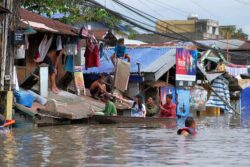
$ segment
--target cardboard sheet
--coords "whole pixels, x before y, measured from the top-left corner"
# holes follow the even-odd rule
[[[115,74],[114,83],[114,87],[119,90],[124,92],[125,91],[127,90],[130,74],[130,63],[124,61],[120,59],[117,59],[116,69]]]

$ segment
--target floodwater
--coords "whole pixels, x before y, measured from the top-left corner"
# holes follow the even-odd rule
[[[176,128],[169,128],[168,125],[161,124],[155,125],[77,125],[37,128],[19,128],[13,129],[11,133],[4,134],[0,134],[0,166],[3,167],[7,166],[12,167],[17,166],[26,167],[30,166],[34,167],[38,166],[61,167],[81,167],[86,166],[115,167],[124,166],[128,167],[143,166],[190,166],[194,167],[219,166],[227,167],[236,166],[250,166],[250,126],[249,121],[227,115],[219,117],[211,117],[196,119],[198,127],[198,134],[194,137],[185,137],[176,135]],[[177,126],[182,126],[183,121],[179,121]]]

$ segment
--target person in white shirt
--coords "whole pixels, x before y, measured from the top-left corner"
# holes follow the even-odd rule
[[[118,99],[122,101],[123,101],[128,104],[131,109],[131,117],[146,117],[146,108],[144,103],[144,99],[142,95],[139,94],[135,96],[134,99],[135,100],[127,100],[120,97],[115,97]]]

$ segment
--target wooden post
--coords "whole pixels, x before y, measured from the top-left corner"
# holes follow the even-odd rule
[[[2,94],[3,92],[4,97],[1,97],[0,102],[2,105],[4,112],[5,118],[11,120],[12,118],[12,113],[13,97],[13,93],[11,89],[12,85],[12,80],[14,61],[14,46],[12,45],[11,34],[12,36],[11,31],[13,31],[14,30],[15,12],[13,9],[13,1],[15,0],[5,0],[3,4],[5,8],[9,9],[12,14],[7,15],[4,20],[3,22],[2,37],[2,44],[1,67],[0,86],[0,90]],[[16,6],[18,6],[17,3]]]
[[[168,70],[166,77],[166,82],[168,85],[169,81],[169,72]]]
[[[39,79],[40,83],[39,81],[39,94],[43,97],[48,97],[48,79],[49,81],[48,74],[48,66],[46,65],[42,65],[44,66],[40,66],[39,69],[39,77],[40,75]]]
[[[0,84],[0,90],[3,91],[4,89],[5,74],[6,68],[7,49],[7,45],[9,40],[8,41],[9,25],[10,16],[7,15],[3,21],[2,34],[2,44],[1,42],[2,47],[0,48],[2,48],[1,59],[1,67]],[[4,5],[5,8],[10,9],[12,9],[8,6],[10,6],[8,2],[12,2],[11,1],[5,0]]]
[[[229,62],[229,32],[227,32],[227,62]]]
[[[8,37],[6,49],[7,49],[6,52],[5,71],[4,77],[5,81],[4,86],[5,90],[7,90],[11,91],[12,89],[13,68],[14,64],[15,46],[13,43],[13,37],[12,39],[13,33],[16,29],[17,23],[17,17],[19,10],[20,6],[16,3],[18,3],[17,0],[5,0],[5,7],[10,10],[11,14],[6,18],[8,21],[8,25],[7,25],[9,30],[7,34],[8,34]],[[13,5],[14,3],[15,5],[15,6]]]

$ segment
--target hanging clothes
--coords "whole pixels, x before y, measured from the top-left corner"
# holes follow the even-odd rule
[[[62,40],[61,36],[57,36],[56,44],[57,48],[57,52],[58,51],[62,50]]]
[[[39,63],[42,62],[47,54],[52,42],[53,38],[53,37],[54,36],[50,37],[49,41],[47,35],[45,35],[39,46],[38,51],[38,53],[35,58],[37,63],[38,61]]]
[[[100,63],[99,50],[97,43],[97,41],[93,35],[89,35],[87,39],[86,40],[86,48],[84,56],[85,56],[85,66],[86,70],[89,68],[95,67],[99,67]]]
[[[66,57],[65,66],[64,67],[65,71],[72,72],[74,72],[74,56],[72,55],[67,55]]]
[[[211,86],[214,91],[222,98],[230,104],[230,98],[229,89],[228,85],[229,83],[224,77],[220,76],[213,81]],[[212,92],[209,98],[209,99],[206,104],[207,107],[216,107],[224,109],[227,112],[232,112],[226,104],[213,92]]]
[[[26,33],[25,38],[25,43],[24,47],[27,51],[29,48],[29,44],[28,35]]]
[[[231,75],[235,77],[238,76],[240,76],[242,74],[248,74],[248,68],[244,67],[226,67],[226,71]]]
[[[25,57],[25,47],[26,46],[22,45],[20,47],[16,49],[15,59],[24,59]]]
[[[102,58],[104,54],[104,44],[101,42],[99,46],[100,58]]]

